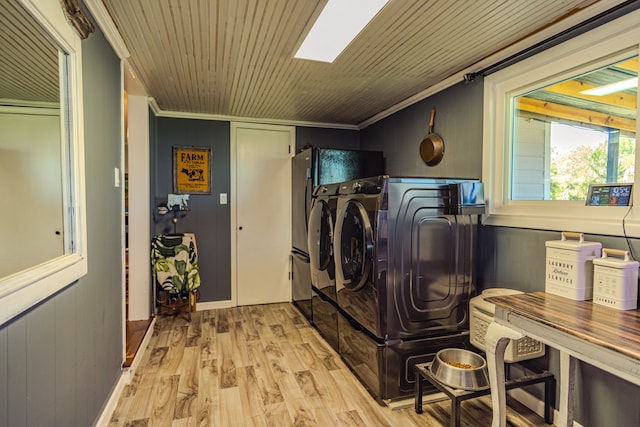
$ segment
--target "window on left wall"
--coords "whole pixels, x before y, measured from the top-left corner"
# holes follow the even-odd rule
[[[0,23],[5,41],[0,56],[0,183],[3,204],[0,231],[3,237],[0,247],[0,326],[83,276],[87,273],[82,117],[80,39],[68,24],[59,3],[34,0],[5,0],[0,5]]]

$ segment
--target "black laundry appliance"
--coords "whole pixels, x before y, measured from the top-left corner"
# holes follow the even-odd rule
[[[318,148],[310,147],[299,152],[292,160],[292,248],[290,257],[292,265],[292,301],[307,318],[312,322],[312,310],[311,303],[312,295],[309,259],[309,252],[307,240],[308,225],[307,221],[311,209],[313,188],[322,184],[333,184],[364,177],[380,175],[384,173],[384,164],[383,153],[378,151],[366,151]]]
[[[341,184],[328,184],[316,186],[313,193],[313,201],[308,221],[308,243],[310,262],[312,293],[312,302],[313,322],[320,333],[333,348],[338,352],[338,334],[337,305],[335,275],[335,264],[333,254],[333,237],[337,206],[338,192]]]
[[[474,266],[478,217],[484,212],[484,185],[476,180],[413,178],[381,176],[342,183],[339,192],[335,228],[333,236],[338,317],[339,352],[347,364],[377,400],[390,400],[414,395],[414,365],[432,360],[439,349],[453,347],[465,348],[469,346],[469,301],[475,290]]]

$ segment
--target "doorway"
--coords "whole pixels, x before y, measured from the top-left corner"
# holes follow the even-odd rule
[[[150,171],[148,98],[143,95],[133,95],[125,91],[124,98],[124,177],[125,218],[124,241],[125,278],[124,291],[124,324],[125,354],[123,367],[131,366],[152,322],[152,300],[150,275],[149,270],[150,260],[151,220],[149,213]],[[128,168],[132,164],[136,164],[135,168]]]
[[[295,146],[295,127],[246,123],[231,123],[231,149],[232,175],[231,179],[232,275],[232,300],[236,306],[290,301],[291,295],[289,254],[291,245],[291,159]]]

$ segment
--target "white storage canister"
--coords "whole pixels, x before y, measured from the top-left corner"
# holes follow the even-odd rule
[[[582,233],[562,232],[560,240],[545,242],[546,250],[545,292],[554,294],[575,300],[591,300],[593,293],[593,259],[600,257],[602,245],[598,242],[585,242]]]
[[[618,250],[606,248],[602,250],[602,257],[593,260],[594,266],[594,279],[593,302],[599,304],[615,308],[621,310],[637,309],[638,283],[638,267],[640,263],[629,258],[629,251]],[[616,255],[622,257],[622,259],[609,257],[611,255]]]

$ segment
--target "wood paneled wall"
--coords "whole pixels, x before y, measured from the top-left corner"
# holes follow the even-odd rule
[[[470,84],[460,83],[397,113],[361,131],[361,149],[384,150],[388,173],[413,176],[482,177],[482,140],[483,84],[477,81]],[[545,241],[560,239],[560,232],[500,227],[480,226],[478,233],[477,264],[477,284],[479,288],[506,287],[528,292],[544,291]],[[640,409],[637,404],[640,393],[640,388],[584,363],[578,363],[578,377],[576,395],[575,419],[583,426],[614,426],[636,427],[640,418]],[[431,168],[423,164],[418,154],[419,143],[427,129],[428,114],[433,106],[437,108],[436,130],[445,140],[445,157],[440,165]],[[627,241],[622,237],[587,235],[584,240],[601,242],[604,247],[623,249],[627,247]],[[543,363],[548,363],[551,372],[559,375],[559,361],[558,352],[551,349]],[[640,258],[640,240],[631,238],[629,242],[636,257]]]
[[[94,423],[119,377],[122,360],[122,325],[123,317],[122,270],[123,266],[121,234],[123,217],[121,188],[114,188],[114,167],[121,167],[121,82],[120,62],[101,33],[98,31],[83,42],[83,81],[85,124],[85,149],[88,251],[88,275],[12,321],[0,329],[0,426],[69,426],[86,427]]]

